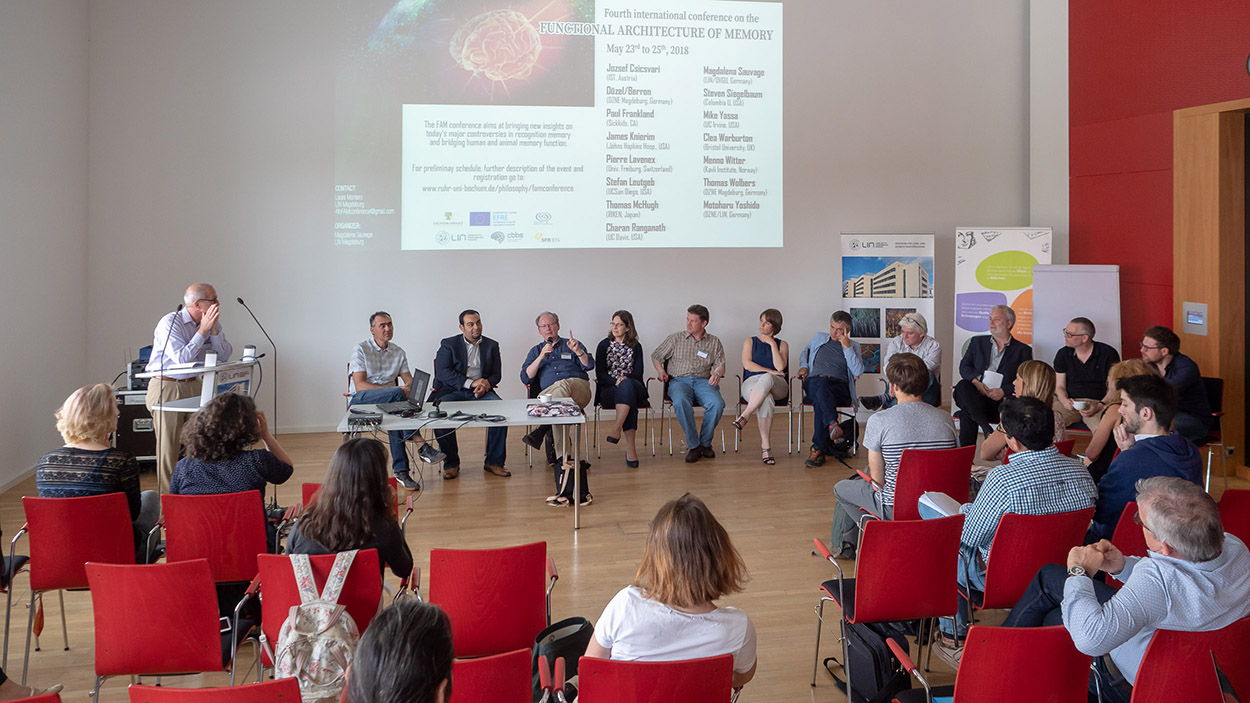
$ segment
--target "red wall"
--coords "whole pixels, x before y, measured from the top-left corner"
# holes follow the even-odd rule
[[[1172,110],[1250,97],[1250,77],[1246,69],[1250,45],[1250,3],[1245,0],[1073,0],[1069,1],[1070,199],[1070,263],[1121,265],[1122,335],[1128,356],[1137,356],[1141,332],[1151,324],[1172,324]]]

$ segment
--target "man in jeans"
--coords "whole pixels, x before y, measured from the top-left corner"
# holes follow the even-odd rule
[[[349,366],[354,392],[348,405],[398,402],[407,399],[412,383],[412,378],[403,349],[391,342],[394,330],[391,317],[387,312],[379,311],[370,316],[371,338],[360,343],[353,350]],[[420,486],[410,475],[405,440],[410,438],[417,446],[418,458],[432,464],[444,459],[445,455],[426,443],[419,432],[408,433],[393,431],[388,433],[394,474],[398,483],[409,490],[419,490]],[[402,385],[396,383],[401,379]]]
[[[811,469],[824,465],[826,454],[837,453],[844,439],[854,443],[854,419],[838,423],[837,406],[856,406],[855,381],[864,371],[860,345],[851,339],[852,319],[846,311],[837,311],[831,316],[829,333],[817,333],[801,355],[797,376],[803,383],[804,392],[814,407],[814,431],[810,453],[805,465]]]
[[[714,433],[723,413],[725,403],[719,389],[719,383],[725,372],[725,357],[722,343],[716,336],[706,333],[710,313],[704,305],[695,304],[688,308],[685,331],[672,333],[651,354],[660,382],[668,383],[668,393],[673,405],[674,413],[685,435],[688,451],[684,461],[692,463],[702,458],[715,458],[715,453],[711,445]],[[696,427],[693,408],[696,403],[705,409],[701,427]]]

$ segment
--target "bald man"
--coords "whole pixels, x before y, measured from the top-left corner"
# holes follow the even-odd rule
[[[175,365],[190,362],[204,363],[207,351],[217,352],[219,363],[228,360],[233,350],[222,331],[219,320],[219,301],[214,287],[205,283],[196,283],[185,289],[182,310],[164,315],[155,327],[151,356],[145,371],[161,374],[150,379],[145,402],[153,417],[157,440],[158,487],[161,494],[167,493],[171,476],[179,454],[181,429],[189,413],[152,411],[153,406],[171,401],[198,396],[201,391],[200,375],[175,372]]]

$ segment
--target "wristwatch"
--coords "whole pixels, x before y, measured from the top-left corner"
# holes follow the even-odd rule
[[[1086,576],[1088,575],[1086,571],[1083,567],[1077,565],[1068,568],[1067,573],[1068,577],[1079,576]]]

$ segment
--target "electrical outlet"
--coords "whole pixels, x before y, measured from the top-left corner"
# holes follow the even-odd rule
[[[1224,456],[1229,457],[1233,456],[1237,448],[1233,446],[1225,446],[1223,452],[1224,450]]]

